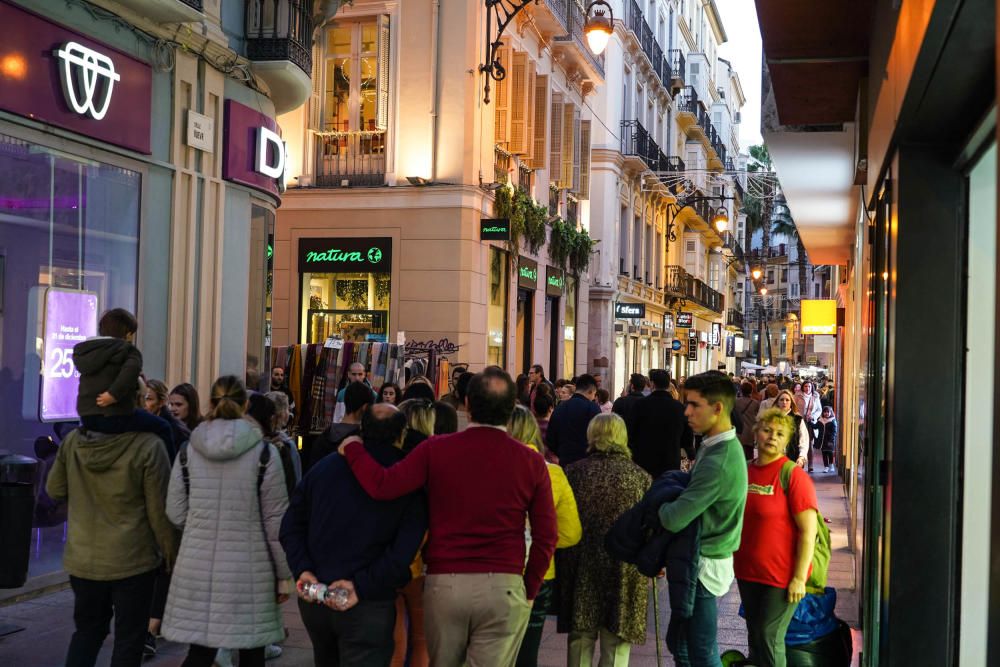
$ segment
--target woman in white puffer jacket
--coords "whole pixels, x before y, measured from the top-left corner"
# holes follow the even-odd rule
[[[275,447],[265,442],[256,426],[244,417],[248,396],[242,382],[234,376],[223,376],[214,383],[211,394],[211,417],[192,432],[188,448],[175,460],[167,500],[167,516],[184,531],[172,579],[163,622],[163,634],[168,640],[192,645],[182,667],[211,667],[217,648],[239,649],[241,667],[264,665],[264,646],[285,638],[279,605],[294,591],[294,583],[278,538],[280,523],[288,504],[281,461]]]

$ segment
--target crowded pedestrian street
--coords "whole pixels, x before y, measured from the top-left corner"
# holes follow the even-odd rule
[[[0,667],[1000,667],[1000,248],[997,0],[0,0]]]

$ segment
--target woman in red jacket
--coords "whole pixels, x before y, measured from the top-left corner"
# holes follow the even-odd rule
[[[785,634],[798,603],[804,596],[816,539],[818,506],[815,489],[809,475],[785,456],[785,450],[795,431],[795,420],[778,407],[761,413],[755,428],[758,455],[748,466],[748,492],[740,548],[734,555],[734,567],[747,622],[750,662],[758,667],[785,667]]]

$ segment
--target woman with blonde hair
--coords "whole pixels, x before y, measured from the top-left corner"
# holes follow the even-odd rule
[[[407,430],[402,449],[404,453],[408,453],[425,440],[433,435],[436,422],[436,414],[432,401],[423,398],[403,400],[397,407],[407,417]]]
[[[798,412],[793,393],[789,390],[780,390],[774,400],[773,408],[780,410],[783,414],[791,416],[795,423],[785,454],[789,459],[795,461],[796,465],[804,468],[807,464],[810,442],[808,430],[803,418]],[[764,413],[760,413],[757,420],[761,419]]]
[[[557,464],[547,463],[552,488],[558,534],[557,549],[562,549],[578,544],[582,535],[582,529],[573,492],[561,467]],[[555,557],[553,557],[533,605],[527,628],[518,653],[516,667],[533,667],[537,665],[538,653],[546,616],[552,603],[556,574]],[[545,450],[539,426],[531,410],[523,406],[516,406],[508,424],[508,435],[543,455]]]
[[[600,667],[627,665],[632,643],[644,643],[646,635],[648,583],[635,566],[612,559],[603,546],[605,536],[618,517],[642,499],[652,482],[651,476],[631,460],[626,425],[619,415],[613,413],[594,416],[587,428],[588,456],[566,468],[566,475],[575,496],[582,523],[582,539],[578,545],[556,552],[559,577],[560,604],[557,630],[568,633],[568,665],[590,665],[596,643],[600,641]]]
[[[808,475],[784,455],[799,426],[793,415],[779,407],[762,412],[754,430],[758,454],[748,467],[748,490],[739,550],[734,554],[734,568],[746,616],[750,662],[761,667],[786,667],[785,634],[798,604],[804,597],[818,529],[817,516],[818,503],[814,486]]]
[[[222,376],[211,386],[211,414],[192,434],[188,447],[179,453],[171,475],[166,508],[168,518],[184,532],[170,587],[163,623],[163,634],[168,640],[191,645],[182,667],[211,667],[218,648],[239,649],[241,667],[261,667],[264,663],[266,645],[284,640],[284,628],[279,607],[295,589],[279,538],[280,521],[289,504],[281,461],[274,446],[264,441],[260,430],[245,415],[249,400],[243,382],[235,376]]]

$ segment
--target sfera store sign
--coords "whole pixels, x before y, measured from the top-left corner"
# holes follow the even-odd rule
[[[302,273],[372,272],[379,273],[387,273],[391,271],[391,255],[392,239],[388,237],[375,238],[361,237],[349,238],[320,238],[300,239],[299,246],[298,271]]]
[[[144,154],[151,154],[150,126],[152,94],[151,69],[149,65],[103,43],[23,9],[0,0],[0,23],[3,27],[3,44],[0,50],[0,109]]]
[[[689,329],[693,327],[693,313],[689,312],[678,312],[676,320],[676,328],[687,328]]]
[[[616,319],[641,319],[645,318],[645,304],[641,303],[623,303],[619,302],[615,304],[615,315]]]

